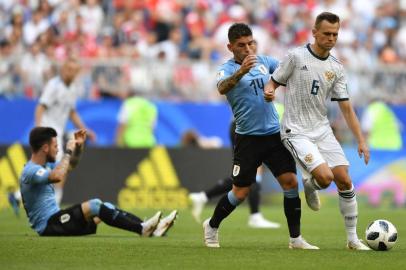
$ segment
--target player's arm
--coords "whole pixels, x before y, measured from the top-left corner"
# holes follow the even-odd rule
[[[280,63],[276,69],[272,74],[270,79],[264,88],[264,99],[268,102],[274,100],[275,96],[275,91],[280,85],[285,86],[286,86],[288,80],[293,72],[295,65],[295,57],[293,53],[289,52]]]
[[[87,131],[83,129],[79,130],[74,133],[75,143],[75,148],[70,159],[70,164],[69,162],[70,168],[68,169],[74,169],[77,165],[83,152],[87,134]]]
[[[92,142],[95,142],[96,140],[96,134],[91,130],[86,127],[81,118],[75,109],[72,109],[70,112],[70,116],[69,114],[70,119],[77,128],[80,129],[86,130],[87,134]]]
[[[67,176],[70,166],[71,158],[75,150],[75,146],[76,142],[74,139],[70,139],[72,140],[69,140],[66,146],[66,151],[63,156],[62,158],[56,166],[50,173],[48,177],[48,181],[51,183],[57,183],[65,180]]]
[[[230,90],[234,88],[245,74],[248,73],[251,68],[255,66],[257,62],[257,58],[256,55],[247,55],[249,56],[245,57],[240,67],[234,74],[227,78],[219,82],[217,86],[218,90],[221,95],[227,94]]]
[[[35,126],[40,126],[44,114],[47,109],[54,104],[56,99],[57,99],[57,95],[55,93],[55,89],[54,85],[53,80],[49,80],[51,81],[48,81],[39,99],[38,104],[36,107],[35,112],[34,118],[35,122]]]
[[[349,100],[342,100],[344,101],[339,101],[339,106],[348,126],[351,130],[358,143],[358,153],[360,157],[364,156],[365,165],[366,164],[368,164],[370,157],[369,149],[367,145],[364,137],[362,133],[361,127],[358,119]]]
[[[264,97],[267,102],[273,101],[275,98],[275,90],[278,88],[280,84],[275,81],[271,79],[265,86],[264,89]]]
[[[46,106],[43,104],[39,104],[36,106],[35,113],[35,126],[39,126],[41,122],[41,120],[45,111],[46,111]]]

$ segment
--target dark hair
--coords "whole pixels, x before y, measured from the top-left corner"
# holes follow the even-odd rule
[[[228,31],[228,39],[230,43],[236,42],[235,41],[238,39],[242,37],[249,36],[253,36],[251,28],[246,24],[242,23],[233,23],[235,24],[231,25]]]
[[[33,152],[35,153],[38,152],[41,147],[45,144],[50,142],[53,137],[57,137],[57,133],[56,130],[50,127],[34,127],[30,132],[29,139],[29,143]]]
[[[339,23],[340,23],[340,19],[336,14],[329,12],[321,12],[316,18],[315,24],[315,28],[318,29],[322,21],[327,20],[325,21],[329,21],[328,22],[333,24],[338,22]]]

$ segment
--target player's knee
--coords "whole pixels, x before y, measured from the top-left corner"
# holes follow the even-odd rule
[[[281,187],[283,190],[287,190],[294,189],[298,187],[298,183],[296,179],[294,178],[292,179],[287,180],[289,181],[285,181],[281,183]]]
[[[90,212],[92,216],[98,216],[100,212],[100,208],[103,203],[100,199],[96,198],[89,200],[89,202]]]
[[[317,184],[321,187],[319,188],[325,189],[329,186],[334,179],[334,176],[332,172],[330,171],[331,172],[327,172],[320,175],[316,178],[317,182]]]
[[[250,188],[248,187],[233,187],[232,191],[234,195],[239,201],[243,201],[248,195],[250,191]]]
[[[294,173],[287,173],[280,175],[278,178],[278,180],[283,190],[288,190],[297,188],[298,184],[296,176]]]
[[[347,190],[351,190],[353,187],[353,185],[351,179],[348,177],[342,179],[340,178],[336,178],[335,181],[336,185],[338,189],[343,191]]]
[[[237,197],[237,194],[232,190],[227,193],[227,197],[231,205],[235,206],[235,207],[242,203],[244,199],[242,199],[239,197]]]

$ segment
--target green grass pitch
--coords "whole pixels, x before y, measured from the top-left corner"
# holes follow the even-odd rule
[[[264,205],[262,209],[265,216],[283,224],[282,228],[274,230],[260,229],[251,229],[247,227],[248,208],[243,205],[224,221],[220,230],[220,249],[209,249],[204,246],[202,238],[202,227],[193,220],[188,210],[180,211],[179,217],[166,238],[141,238],[136,235],[102,225],[100,225],[96,235],[84,237],[62,237],[58,238],[38,237],[29,227],[25,216],[17,219],[11,210],[0,211],[0,269],[50,269],[54,270],[71,269],[236,269],[328,269],[405,269],[406,261],[406,246],[404,238],[406,234],[406,210],[386,207],[374,209],[360,203],[358,233],[363,239],[365,229],[370,221],[381,218],[390,220],[398,229],[398,242],[392,250],[385,252],[356,252],[345,249],[345,234],[341,217],[337,206],[336,197],[333,203],[325,203],[319,212],[311,212],[302,200],[302,234],[311,243],[319,246],[322,250],[288,250],[288,233],[281,203],[271,206]],[[133,210],[141,217],[147,217],[155,212],[151,210]],[[210,216],[214,206],[207,206],[203,216]]]

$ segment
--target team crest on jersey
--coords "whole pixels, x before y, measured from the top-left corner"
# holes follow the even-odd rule
[[[224,70],[220,70],[222,71],[218,71],[216,75],[217,76],[217,80],[219,80],[223,78],[225,73]]]
[[[46,170],[42,168],[40,169],[36,172],[36,175],[41,177],[45,174]]]
[[[65,223],[69,221],[70,219],[70,215],[68,214],[62,214],[64,215],[60,216],[60,221],[61,223]]]
[[[314,159],[312,154],[308,154],[304,157],[304,161],[307,163],[309,163],[313,162],[313,158]]]
[[[268,72],[267,68],[262,64],[258,66],[258,70],[263,74],[266,75]]]
[[[332,81],[335,77],[335,73],[331,71],[326,71],[324,74],[325,77],[327,81]]]
[[[233,175],[234,177],[238,175],[240,171],[240,166],[238,165],[234,165],[233,170]]]

